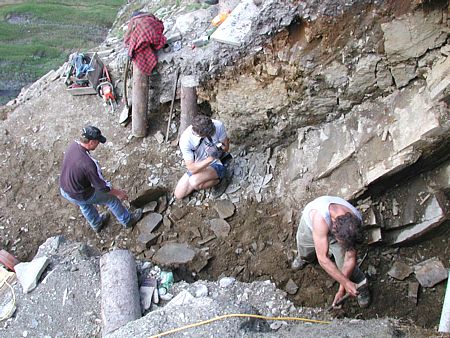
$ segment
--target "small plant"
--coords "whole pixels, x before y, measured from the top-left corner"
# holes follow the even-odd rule
[[[209,7],[207,4],[203,3],[193,3],[186,6],[186,11],[189,12],[195,11],[201,9],[203,9]]]

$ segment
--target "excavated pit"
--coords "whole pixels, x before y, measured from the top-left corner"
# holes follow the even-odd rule
[[[124,128],[117,124],[117,116],[105,113],[104,108],[97,97],[71,97],[60,82],[53,82],[37,95],[4,114],[9,116],[3,121],[0,135],[2,164],[0,208],[2,226],[0,230],[1,246],[14,254],[23,261],[32,259],[38,247],[49,237],[61,234],[73,240],[86,242],[105,253],[115,247],[129,249],[140,261],[151,261],[154,254],[164,243],[175,242],[186,243],[207,253],[198,269],[183,267],[174,268],[176,280],[194,281],[198,279],[217,280],[223,276],[233,276],[241,281],[272,280],[283,291],[291,279],[299,289],[288,296],[297,306],[318,307],[324,308],[330,305],[338,286],[317,263],[307,266],[304,270],[295,272],[289,268],[294,255],[296,225],[301,209],[300,205],[285,205],[289,196],[274,196],[271,191],[265,191],[270,198],[258,202],[255,197],[246,195],[246,185],[233,196],[240,197],[234,214],[227,219],[231,229],[228,237],[214,238],[208,221],[218,217],[213,203],[204,193],[193,194],[194,202],[172,205],[159,212],[168,217],[177,207],[180,218],[159,226],[157,243],[144,248],[137,241],[140,232],[136,229],[125,230],[114,220],[97,236],[87,226],[78,209],[61,198],[58,191],[58,176],[63,152],[69,142],[78,137],[80,127],[88,122],[99,126],[109,142],[96,150],[94,156],[99,159],[105,174],[115,185],[128,191],[135,207],[140,207],[165,195],[168,202],[176,182],[185,170],[177,147],[169,143],[158,144],[153,136],[158,130],[165,134],[168,117],[168,104],[158,107],[160,93],[157,86],[164,87],[164,82],[173,78],[152,77],[148,136],[141,140],[130,137],[130,126]],[[446,266],[450,260],[449,225],[447,221],[412,245],[391,247],[381,244],[363,247],[360,251],[361,267],[368,275],[373,301],[368,309],[359,309],[354,300],[350,300],[334,315],[361,318],[396,317],[426,328],[436,328],[439,319],[445,288],[445,281],[431,288],[420,288],[416,299],[408,297],[409,284],[416,281],[413,274],[403,280],[392,279],[387,273],[395,261],[402,261],[412,265],[433,257],[440,257]],[[268,84],[271,78],[262,72],[263,67],[289,42],[290,46],[307,44],[307,53],[321,44],[331,52],[345,45],[345,34],[360,26],[370,30],[373,23],[370,15],[357,16],[353,24],[345,26],[353,18],[352,13],[346,13],[345,19],[335,23],[323,18],[314,27],[300,20],[274,36],[273,49],[248,58],[221,73],[222,82],[229,82],[248,73],[254,75],[260,83]],[[295,117],[284,115],[286,107],[277,113],[269,109],[261,119],[244,131],[235,130],[232,135],[232,153],[239,158],[263,158],[277,148],[282,149],[297,138],[297,128],[307,125],[317,126],[348,111],[332,111],[331,115],[317,115],[305,116],[301,110]],[[449,158],[448,143],[443,143],[430,162],[425,155],[418,163],[386,179],[375,182],[358,200],[375,199],[395,185],[422,174],[425,166],[430,170]],[[287,73],[290,90],[300,92],[317,82],[302,82],[304,74],[300,72]],[[220,82],[210,81],[199,93],[200,100],[214,102]],[[410,10],[409,2],[390,1],[387,11],[398,17]],[[279,130],[274,128],[287,116],[293,124]],[[179,106],[175,104],[174,122],[179,121]],[[355,39],[363,37],[366,30],[355,31]],[[328,65],[336,56],[331,55],[323,64]],[[138,197],[149,188],[149,192],[143,200]],[[170,141],[176,140],[175,130],[170,133]],[[218,108],[203,102],[207,110]],[[245,112],[244,116],[249,119],[253,116]],[[231,121],[239,124],[243,118]],[[374,50],[383,50],[378,44]]]

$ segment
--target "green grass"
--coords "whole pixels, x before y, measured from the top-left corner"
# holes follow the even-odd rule
[[[0,15],[5,21],[6,15],[11,13],[31,15],[35,20],[42,20],[47,22],[71,24],[84,23],[89,23],[101,26],[110,26],[114,20],[119,9],[125,2],[125,0],[80,0],[76,1],[70,0],[53,1],[35,0],[23,1],[19,3],[0,7]]]
[[[67,59],[69,54],[75,51],[86,51],[100,44],[106,35],[107,31],[116,19],[117,13],[126,2],[125,0],[64,0],[57,1],[39,0],[7,1],[0,1],[0,89],[4,89],[1,83],[12,79],[16,79],[22,82],[31,82],[42,76],[52,69],[59,68]]]

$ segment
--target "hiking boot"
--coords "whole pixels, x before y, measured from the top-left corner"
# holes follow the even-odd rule
[[[231,178],[226,175],[219,181],[219,183],[215,186],[214,186],[211,193],[211,197],[214,199],[216,199],[220,197],[226,190],[231,181]]]
[[[361,308],[367,308],[369,305],[371,300],[370,293],[368,286],[364,286],[359,289],[358,290],[357,300],[358,304]]]
[[[230,163],[233,158],[232,154],[227,152],[223,154],[223,155],[220,159],[220,160],[224,166],[228,169],[228,168],[230,165]]]
[[[143,210],[140,208],[138,209],[137,209],[131,214],[131,218],[127,225],[126,224],[125,229],[129,229],[131,228],[142,218],[143,214]]]
[[[100,216],[101,220],[99,225],[96,227],[94,228],[93,226],[92,229],[97,233],[99,233],[103,228],[109,220],[110,216],[110,214],[108,213],[102,213]]]
[[[291,269],[297,271],[295,270],[300,270],[304,269],[304,268],[308,263],[308,262],[298,257],[296,257],[292,263],[291,265]]]

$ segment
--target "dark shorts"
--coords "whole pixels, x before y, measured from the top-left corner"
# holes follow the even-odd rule
[[[225,174],[225,170],[226,170],[224,166],[220,163],[215,162],[209,165],[209,166],[213,168],[216,172],[217,175],[219,179],[221,179],[223,178]],[[193,175],[192,172],[188,171],[187,173],[189,177]]]

